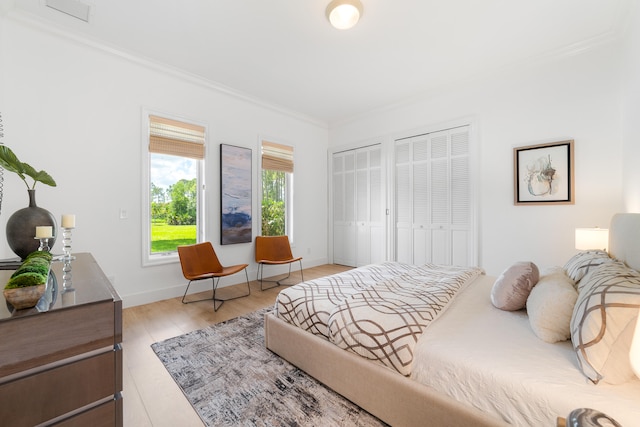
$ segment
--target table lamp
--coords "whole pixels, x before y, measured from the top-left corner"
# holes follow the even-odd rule
[[[592,228],[575,228],[575,248],[579,250],[592,250],[597,249],[606,251],[608,244],[608,229],[602,229],[598,227]]]

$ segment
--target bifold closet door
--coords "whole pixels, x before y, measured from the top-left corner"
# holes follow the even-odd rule
[[[356,150],[356,227],[357,231],[356,254],[356,266],[362,266],[373,263],[384,262],[386,250],[385,241],[384,214],[382,178],[381,149],[379,145]]]
[[[334,263],[351,266],[359,266],[386,261],[386,240],[382,153],[380,144],[334,154],[332,164],[333,192],[333,255]]]
[[[472,228],[469,148],[469,130],[467,125],[463,127],[396,140],[395,145],[395,181],[396,257],[398,261],[416,264],[433,263],[449,265],[470,265],[474,263],[472,254],[473,234]]]
[[[355,214],[355,151],[334,154],[332,164],[333,168],[333,262],[337,264],[352,266],[356,266],[356,237]]]

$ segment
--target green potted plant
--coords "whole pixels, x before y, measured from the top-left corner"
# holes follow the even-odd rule
[[[0,149],[0,164],[5,170],[16,173],[25,184],[27,188],[29,199],[28,207],[18,210],[8,219],[6,227],[7,242],[12,251],[22,259],[38,248],[38,242],[34,239],[36,226],[52,226],[53,235],[49,242],[51,248],[55,242],[57,225],[54,217],[48,210],[38,207],[35,198],[35,187],[38,182],[54,187],[57,185],[55,181],[48,173],[43,170],[38,171],[30,165],[19,160],[9,147],[2,145]],[[33,179],[32,183],[28,182],[28,178]]]
[[[48,252],[42,251],[36,251],[27,256],[23,262],[13,274],[5,286],[3,293],[7,301],[17,310],[34,307],[45,292],[49,274],[52,259],[52,255]]]
[[[55,180],[46,172],[44,170],[38,171],[28,164],[20,161],[9,147],[2,145],[0,148],[0,164],[5,170],[16,173],[23,181],[27,187],[28,190],[34,190],[37,182],[41,182],[45,184],[53,187],[57,186]],[[33,180],[31,187],[27,181],[27,177],[31,177]]]

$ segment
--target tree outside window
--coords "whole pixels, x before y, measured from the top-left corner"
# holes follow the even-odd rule
[[[294,166],[293,159],[293,147],[263,140],[261,145],[262,173],[261,222],[261,235],[268,236],[288,235],[291,240],[292,228],[292,207],[291,203],[293,171]]]
[[[177,246],[197,243],[197,211],[198,201],[196,160],[174,156],[162,155],[153,153],[151,157],[151,192],[150,196],[151,204],[150,208],[151,216],[151,254],[177,251]]]
[[[262,235],[268,236],[286,235],[286,173],[281,171],[263,170],[262,175]]]
[[[201,241],[204,234],[203,223],[200,219],[204,213],[202,177],[204,169],[204,156],[205,128],[201,126],[149,114],[148,164],[148,186],[143,209],[149,221],[147,230],[143,233],[144,241],[145,265],[168,261],[173,257],[177,257],[177,246],[192,244]]]

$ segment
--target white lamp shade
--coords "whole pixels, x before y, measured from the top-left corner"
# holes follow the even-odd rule
[[[361,2],[358,0],[334,0],[327,6],[326,13],[327,17],[332,25],[333,26],[338,29],[348,29],[355,26],[362,14],[363,10]]]
[[[640,310],[639,310],[637,323],[636,324],[634,335],[631,346],[630,355],[630,360],[632,368],[638,378],[640,378]]]
[[[593,228],[575,228],[575,248],[579,250],[594,250],[592,249],[606,250],[608,246],[608,229],[603,229],[597,227]]]

